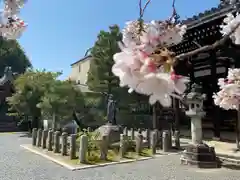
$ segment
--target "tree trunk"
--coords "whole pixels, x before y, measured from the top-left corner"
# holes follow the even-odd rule
[[[33,116],[32,119],[32,128],[37,128],[38,129],[39,128],[39,124],[38,119],[36,116]]]
[[[56,116],[55,112],[53,112],[53,117],[52,124],[52,128],[55,132],[56,128]]]

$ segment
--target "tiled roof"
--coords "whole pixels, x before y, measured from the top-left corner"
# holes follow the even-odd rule
[[[87,56],[86,56],[83,58],[71,64],[71,66],[72,66],[80,62],[88,59],[92,57],[89,55]]]
[[[200,25],[206,23],[215,19],[217,19],[224,16],[230,12],[234,12],[236,10],[233,7],[233,5],[229,5],[229,3],[225,2],[220,3],[218,7],[214,7],[210,9],[198,14],[199,15],[195,15],[192,17],[182,21],[182,24],[186,24],[188,27],[188,29],[190,29]],[[240,2],[236,2],[239,4]]]

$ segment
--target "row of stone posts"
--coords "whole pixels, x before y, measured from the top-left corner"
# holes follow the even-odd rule
[[[76,158],[77,148],[77,138],[76,134],[74,134],[70,135],[69,144],[69,149],[68,146],[68,135],[65,131],[62,134],[58,131],[54,132],[53,130],[49,130],[33,129],[32,134],[32,145],[43,149],[47,149],[47,151],[50,151],[54,153],[61,153],[62,156],[67,156],[68,154],[70,159],[74,159]],[[88,145],[89,141],[87,135],[82,135],[80,138],[79,151],[79,155],[78,155],[80,162],[81,163],[85,163],[87,158]],[[109,137],[104,135],[99,143],[100,151],[100,159],[103,160],[107,160],[108,149],[109,145]],[[120,136],[121,139],[120,144],[120,157],[122,157],[123,158],[127,150],[127,144],[128,138],[126,135],[122,134]],[[135,137],[136,143],[136,151],[139,156],[141,152],[143,147],[143,137],[141,133],[141,132]]]
[[[175,131],[174,133],[173,143],[172,141],[172,135],[171,131],[167,130],[165,130],[161,132],[158,130],[151,131],[150,129],[146,129],[145,134],[146,135],[145,139],[145,143],[146,143],[148,148],[150,148],[154,151],[156,151],[156,147],[158,147],[164,151],[165,152],[166,152],[172,149],[173,146],[172,145],[174,142],[174,146],[176,149],[180,149],[180,133],[179,131]],[[135,131],[132,127],[130,130],[130,139],[132,140],[136,140],[136,145],[140,133],[142,136],[142,131],[139,129],[136,137],[135,135]],[[129,132],[127,128],[125,126],[123,133],[123,135],[127,136],[127,137],[129,136]]]
[[[64,131],[62,134],[58,131],[54,132],[53,130],[49,130],[33,129],[32,134],[32,145],[44,149],[48,149],[46,150],[51,151],[54,153],[61,153],[62,156],[67,156],[68,154],[70,159],[74,159],[78,156],[76,154],[77,152],[77,135],[73,133],[70,137],[69,149],[68,146],[68,134]],[[88,138],[86,135],[82,135],[80,139],[79,158],[80,162],[83,163],[86,161],[86,157],[88,144]]]

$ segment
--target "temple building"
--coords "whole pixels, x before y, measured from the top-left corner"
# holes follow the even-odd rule
[[[2,77],[0,77],[0,132],[11,132],[16,131],[18,130],[17,126],[17,122],[13,116],[10,116],[8,115],[9,111],[8,109],[9,107],[6,101],[6,98],[10,96],[11,96],[14,91],[13,85],[12,85],[14,78],[14,74],[11,69],[11,67],[5,67],[4,73]]]
[[[207,99],[204,103],[204,109],[207,114],[203,121],[203,128],[208,128],[213,129],[215,137],[220,137],[220,131],[226,129],[231,131],[235,125],[236,113],[233,111],[225,111],[214,105],[212,95],[219,90],[217,82],[219,77],[226,77],[228,72],[228,68],[240,68],[239,58],[240,60],[240,48],[233,44],[230,39],[224,46],[208,52],[202,53],[186,59],[182,59],[175,68],[176,73],[190,77],[191,83],[197,83],[202,85],[202,93],[207,94]],[[228,13],[236,13],[236,9],[234,6],[240,6],[240,1],[236,0],[232,5],[229,0],[221,0],[218,7],[209,10],[182,21],[182,23],[187,25],[187,31],[182,42],[169,48],[177,54],[177,55],[191,51],[203,46],[212,44],[216,41],[221,39],[222,35],[220,32],[220,26]],[[178,113],[182,111],[178,104],[175,108],[175,120],[179,119],[181,125],[181,120]],[[186,66],[187,62],[190,62],[190,66]]]

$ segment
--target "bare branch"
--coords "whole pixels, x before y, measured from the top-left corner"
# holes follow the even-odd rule
[[[142,10],[142,16],[143,16],[145,11],[147,7],[151,1],[152,0],[148,0],[145,4],[143,9]]]
[[[139,0],[139,17],[142,18],[142,0]]]
[[[179,55],[175,57],[177,61],[178,60],[182,60],[189,57],[196,55],[200,53],[213,50],[220,46],[222,46],[230,37],[236,30],[240,25],[240,21],[233,29],[232,27],[232,30],[221,39],[215,42],[214,44],[210,45],[203,46],[195,50],[185,53]]]

